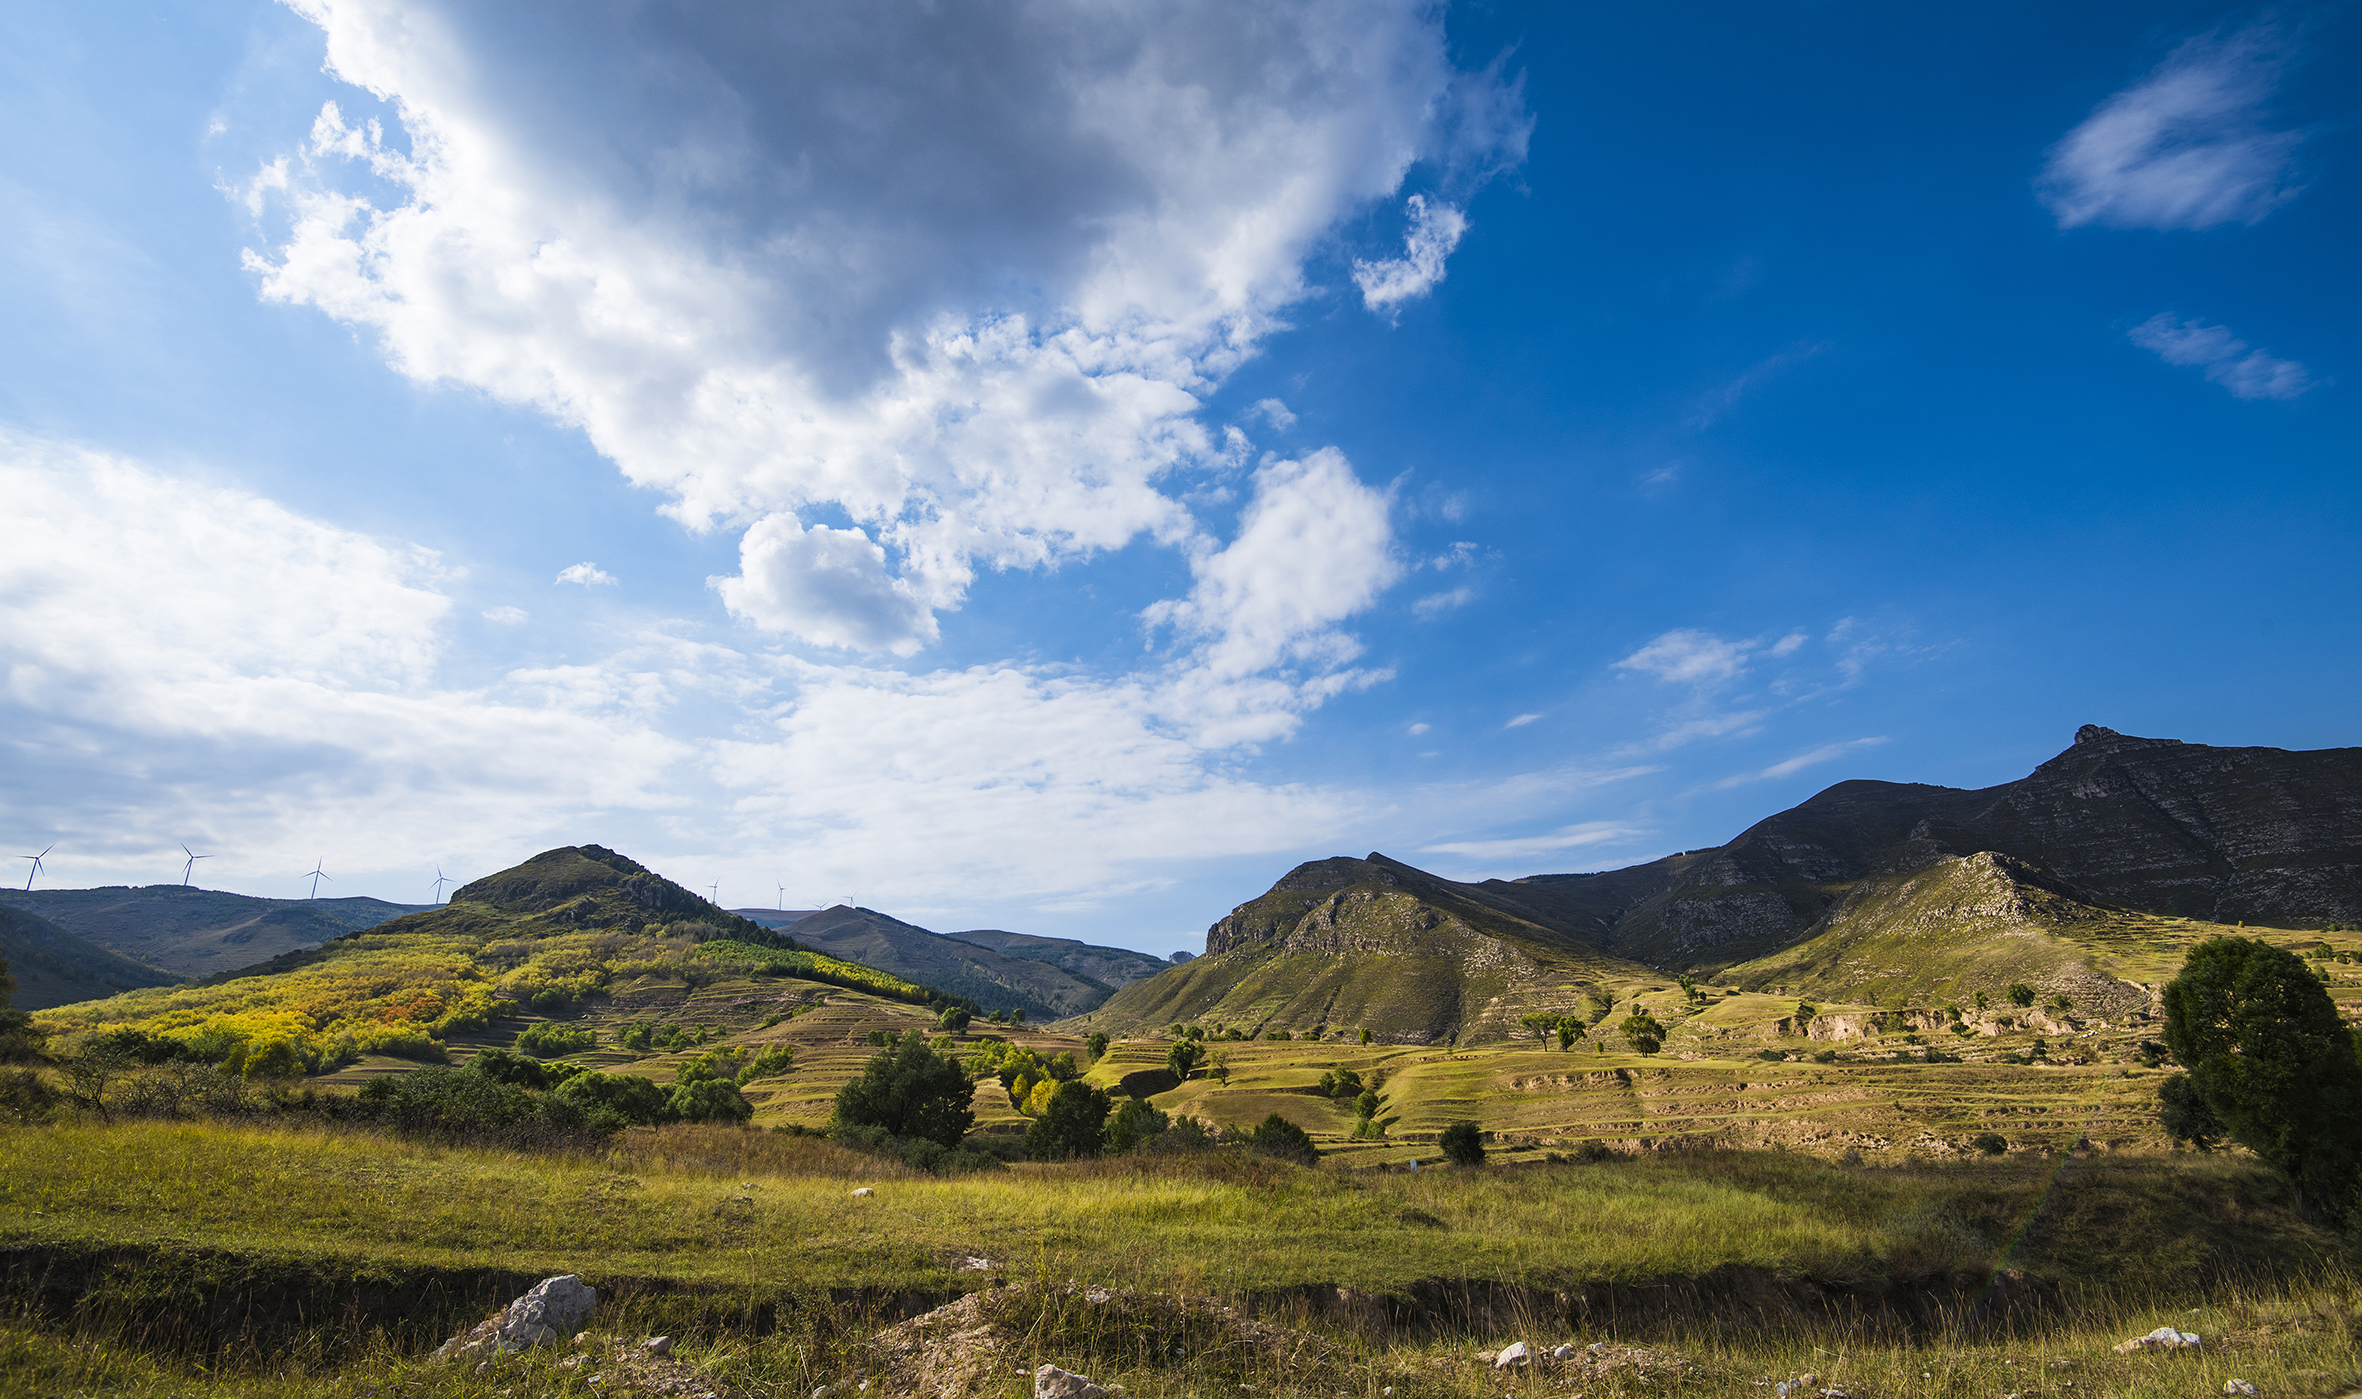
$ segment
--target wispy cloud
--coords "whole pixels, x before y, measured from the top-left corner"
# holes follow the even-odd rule
[[[2260,220],[2297,193],[2289,171],[2300,134],[2267,129],[2264,108],[2287,64],[2286,48],[2275,29],[2261,25],[2227,37],[2212,33],[2186,41],[2142,82],[2113,95],[2052,149],[2036,189],[2063,229],[2088,225],[2185,231]]]
[[[1464,585],[1450,590],[1421,597],[1413,603],[1412,610],[1415,617],[1422,621],[1429,621],[1447,612],[1455,610],[1473,600],[1475,593],[1471,587]]]
[[[2161,313],[2133,328],[2128,335],[2134,344],[2157,354],[2170,365],[2202,368],[2206,378],[2227,388],[2235,397],[2246,399],[2294,399],[2316,385],[2302,364],[2251,347],[2225,327],[2207,325],[2198,320],[2178,321],[2168,313]]]
[[[576,584],[586,587],[615,585],[618,580],[592,562],[585,561],[567,567],[559,572],[554,581],[559,584]]]
[[[481,614],[485,620],[506,626],[520,625],[530,620],[530,614],[524,609],[513,606],[504,605],[484,610]]]
[[[1696,629],[1677,629],[1662,634],[1628,656],[1614,663],[1614,669],[1648,674],[1667,682],[1706,685],[1727,682],[1745,673],[1747,656],[1757,648],[1756,642],[1728,640]]]
[[[1720,388],[1700,398],[1693,407],[1687,422],[1694,429],[1703,429],[1712,425],[1737,407],[1741,401],[1772,377],[1821,353],[1827,347],[1817,343],[1803,343],[1788,347],[1760,361]]]
[[[1828,762],[1852,752],[1887,742],[1886,737],[1878,736],[1825,745],[1755,771],[1735,775],[1712,784],[1714,790],[1724,790],[1757,782],[1787,777],[1806,768]]]
[[[1425,295],[1444,279],[1446,261],[1470,226],[1461,209],[1414,194],[1405,202],[1410,222],[1404,257],[1374,261],[1355,260],[1352,273],[1367,308],[1373,311],[1394,311],[1404,302]]]
[[[1525,726],[1536,722],[1544,716],[1538,713],[1520,713],[1503,724],[1505,729],[1512,729]]]
[[[1490,861],[1524,859],[1592,846],[1620,844],[1647,834],[1643,828],[1621,822],[1597,821],[1567,826],[1548,834],[1493,840],[1443,843],[1421,847],[1421,853],[1455,855],[1472,859]]]

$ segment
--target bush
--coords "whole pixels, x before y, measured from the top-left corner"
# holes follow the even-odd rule
[[[1970,1141],[1969,1145],[1982,1154],[1990,1156],[2005,1154],[2007,1148],[2007,1140],[1998,1133],[1986,1132],[1974,1136]]]
[[[878,1127],[897,1138],[923,1137],[949,1149],[957,1146],[974,1122],[972,1084],[957,1062],[935,1053],[921,1033],[913,1032],[867,1062],[861,1075],[846,1084],[838,1094],[832,1119],[832,1136],[837,1127]]]
[[[1171,1124],[1167,1115],[1143,1099],[1131,1098],[1116,1109],[1107,1127],[1107,1147],[1110,1152],[1123,1154],[1145,1145],[1168,1130]]]
[[[752,1118],[753,1109],[734,1081],[727,1079],[704,1079],[675,1086],[667,1101],[666,1115],[673,1120],[688,1122],[745,1122]]]
[[[578,1106],[556,1095],[542,1095],[476,1072],[434,1066],[371,1080],[355,1098],[355,1116],[408,1136],[468,1144],[518,1146],[558,1146],[580,1144],[603,1133]]]
[[[535,1090],[548,1090],[583,1072],[581,1066],[566,1064],[546,1064],[537,1059],[494,1048],[481,1051],[465,1065],[465,1070],[500,1082]]]
[[[1250,1148],[1270,1156],[1308,1166],[1315,1164],[1319,1155],[1308,1132],[1274,1111],[1250,1133],[1247,1140]]]
[[[569,1025],[553,1021],[545,1021],[529,1027],[518,1035],[514,1043],[515,1050],[544,1059],[583,1052],[594,1047],[597,1039],[596,1032],[586,1027]]]
[[[1644,1056],[1656,1054],[1661,1048],[1666,1033],[1664,1027],[1644,1010],[1627,1017],[1620,1025],[1621,1032],[1636,1051]]]
[[[44,1082],[35,1070],[21,1068],[0,1069],[0,1124],[26,1125],[47,1120],[59,1101],[58,1094]]]
[[[1106,1053],[1110,1038],[1105,1033],[1095,1031],[1086,1036],[1086,1048],[1090,1057],[1095,1061]]]
[[[764,1078],[777,1076],[792,1069],[795,1056],[794,1046],[783,1043],[776,1043],[765,1048],[738,1073],[737,1082],[742,1086]]]
[[[595,1131],[612,1132],[628,1125],[651,1125],[665,1119],[669,1102],[665,1091],[646,1076],[588,1071],[569,1078],[555,1089],[554,1097],[582,1111]]]
[[[2006,996],[2012,1004],[2021,1007],[2031,1007],[2036,999],[2036,992],[2029,986],[2022,983],[2013,983],[2007,987]]]
[[[1447,1159],[1460,1166],[1481,1166],[1486,1154],[1480,1125],[1474,1121],[1464,1120],[1451,1123],[1438,1136],[1438,1145]]]
[[[1035,1160],[1057,1160],[1099,1156],[1103,1148],[1110,1101],[1106,1092],[1076,1080],[1060,1081],[1026,1135],[1028,1152]]]
[[[937,1028],[942,1031],[955,1034],[964,1031],[973,1019],[971,1012],[965,1008],[957,1005],[952,1005],[944,1008],[938,1018]]]
[[[1167,1067],[1180,1079],[1187,1080],[1191,1072],[1206,1054],[1201,1042],[1194,1038],[1185,1038],[1175,1042],[1168,1051]]]

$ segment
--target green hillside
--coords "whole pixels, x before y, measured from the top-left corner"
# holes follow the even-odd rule
[[[19,909],[0,907],[0,963],[5,963],[18,984],[13,1003],[18,1010],[35,1010],[111,994],[135,988],[168,985],[181,979],[174,974],[129,958],[79,937],[45,919]]]
[[[1330,859],[1300,866],[1209,929],[1206,955],[1121,989],[1101,1007],[1069,1024],[1124,1034],[1180,1022],[1319,1036],[1366,1030],[1387,1043],[1430,1044],[1514,1037],[1527,1013],[1577,1014],[1595,984],[1662,978],[1650,969],[1601,954],[1573,933],[1500,906],[1483,887],[1455,884],[1375,853],[1366,859]]]
[[[45,1010],[38,1023],[58,1036],[128,1027],[182,1043],[217,1062],[276,1062],[320,1073],[370,1054],[438,1061],[454,1035],[480,1035],[495,1019],[529,1012],[560,1013],[605,1001],[642,983],[695,986],[726,977],[797,978],[921,1006],[950,1000],[941,991],[801,947],[793,940],[738,917],[600,846],[560,848],[457,890],[448,904],[191,985],[142,990]]]
[[[1047,961],[1015,956],[913,925],[868,908],[837,906],[796,921],[792,936],[809,947],[970,998],[988,1009],[1022,1010],[1033,1019],[1049,1020],[1092,1009],[1108,998],[1110,986]]]
[[[179,885],[64,889],[0,890],[0,907],[36,915],[89,942],[185,976],[204,976],[247,966],[432,906],[396,904],[373,898],[272,899]]]

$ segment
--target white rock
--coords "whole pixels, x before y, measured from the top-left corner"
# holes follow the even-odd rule
[[[649,1353],[659,1356],[669,1356],[673,1347],[672,1339],[668,1336],[658,1336],[650,1338],[644,1342],[643,1348]]]
[[[861,1187],[853,1189],[850,1193],[853,1198],[866,1198],[874,1196],[875,1192],[872,1187]]]
[[[543,1280],[509,1305],[495,1334],[497,1347],[503,1352],[516,1353],[539,1345],[552,1343],[585,1327],[595,1311],[596,1293],[573,1275],[563,1275]]]
[[[2124,1342],[2114,1348],[2116,1354],[2128,1354],[2146,1351],[2196,1349],[2201,1348],[2201,1339],[2196,1333],[2181,1331],[2169,1326],[2159,1328],[2145,1336]]]
[[[1107,1391],[1084,1377],[1051,1364],[1044,1364],[1035,1371],[1034,1399],[1108,1399]]]
[[[1501,1351],[1494,1363],[1496,1368],[1506,1368],[1516,1365],[1523,1365],[1531,1362],[1531,1353],[1527,1344],[1521,1341],[1512,1344]]]
[[[2223,1386],[2224,1395],[2243,1396],[2243,1399],[2252,1399],[2259,1393],[2256,1386],[2242,1379],[2230,1379]]]
[[[1564,1361],[1569,1359],[1577,1353],[1577,1348],[1571,1343],[1566,1343],[1554,1348],[1551,1353],[1551,1358],[1556,1361]]]

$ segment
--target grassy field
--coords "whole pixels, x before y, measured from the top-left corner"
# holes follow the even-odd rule
[[[1224,1157],[1034,1166],[947,1181],[920,1176],[810,1139],[715,1127],[632,1131],[604,1151],[559,1157],[420,1147],[355,1133],[136,1122],[19,1129],[0,1135],[0,1238],[15,1306],[26,1307],[30,1261],[115,1260],[75,1311],[24,1312],[0,1336],[0,1393],[581,1394],[605,1392],[544,1359],[479,1377],[419,1366],[437,1331],[354,1319],[252,1348],[159,1343],[157,1316],[221,1315],[223,1283],[187,1260],[236,1258],[239,1279],[296,1268],[322,1296],[357,1278],[390,1295],[412,1281],[577,1273],[615,1299],[602,1328],[676,1331],[714,1393],[798,1394],[879,1366],[868,1340],[893,1315],[1005,1282],[1047,1307],[1065,1285],[1224,1301],[1305,1330],[1333,1349],[1258,1369],[1268,1336],[1213,1364],[1149,1354],[1116,1303],[1014,1336],[1010,1347],[1125,1382],[1134,1395],[1260,1392],[1473,1395],[1505,1391],[1474,1353],[1518,1340],[1602,1345],[1560,1392],[1738,1394],[1812,1369],[1826,1386],[1885,1397],[1989,1394],[2194,1394],[2193,1381],[2248,1377],[2273,1394],[2328,1394],[2353,1381],[2357,1292],[2337,1241],[2296,1219],[2278,1182],[2240,1160],[2078,1156],[1907,1167],[1848,1167],[1788,1152],[1701,1152],[1476,1170],[1354,1171]],[[2108,1346],[2168,1321],[2211,1335],[2205,1358],[2113,1356]],[[2030,1310],[1992,1312],[1997,1293]]]

